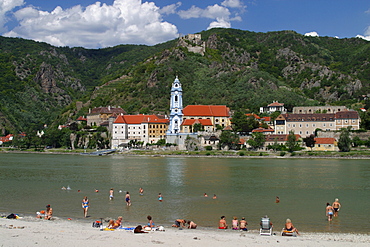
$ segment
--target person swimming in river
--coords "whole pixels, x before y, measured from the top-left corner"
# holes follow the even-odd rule
[[[142,196],[144,192],[143,188],[140,187],[139,191],[139,195],[141,195]]]

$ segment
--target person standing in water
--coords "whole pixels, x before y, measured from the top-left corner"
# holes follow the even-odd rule
[[[89,201],[87,197],[85,196],[82,201],[82,207],[84,212],[84,216],[86,219],[87,215],[87,214],[89,206]]]
[[[328,217],[328,221],[331,221],[333,216],[334,209],[333,208],[330,204],[331,203],[327,203],[326,210],[326,216]]]
[[[126,193],[125,199],[127,206],[131,206],[131,204],[130,195],[128,191]]]
[[[112,187],[110,190],[110,192],[109,199],[112,200],[114,199],[114,191]]]
[[[158,195],[158,199],[161,203],[163,199],[163,197],[161,193],[160,192]]]
[[[49,203],[46,207],[45,218],[45,219],[50,220],[52,216],[53,212],[53,210],[50,205]]]
[[[340,199],[336,198],[332,205],[334,212],[334,217],[337,217],[338,215],[338,213],[341,207],[341,203],[340,205],[339,200]]]
[[[143,188],[140,188],[139,190],[139,194],[142,196],[144,192]]]

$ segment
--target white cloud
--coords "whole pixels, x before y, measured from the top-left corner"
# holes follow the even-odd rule
[[[313,31],[311,32],[306,33],[303,35],[308,36],[315,37],[319,37],[319,34],[317,32]]]
[[[25,3],[24,2],[23,0],[0,0],[0,32],[4,32],[6,30],[5,25],[7,22],[8,21],[7,14],[16,7],[21,6]]]
[[[180,2],[175,3],[177,4],[173,4],[165,6],[164,7],[160,9],[160,13],[163,14],[167,15],[171,14],[175,14],[177,9],[178,8],[183,4]]]
[[[14,14],[19,21],[19,25],[3,36],[20,37],[41,41],[60,46],[81,46],[89,48],[106,47],[124,43],[153,45],[171,39],[178,37],[178,31],[176,26],[162,20],[162,16],[158,7],[152,2],[146,2],[144,3],[140,0],[115,0],[111,6],[104,3],[97,2],[84,8],[78,5],[68,9],[63,9],[58,6],[52,12],[41,11],[33,7],[28,7],[21,9]]]
[[[222,2],[221,5],[226,7],[235,8],[245,8],[245,6],[242,1],[238,0],[226,0]]]
[[[366,39],[364,40],[370,41],[370,26],[365,30],[364,35],[358,35],[355,37],[359,38]]]
[[[178,12],[178,14],[182,19],[199,18],[204,18],[215,19],[220,18],[229,19],[230,13],[230,11],[225,7],[216,4],[212,6],[208,6],[204,9],[202,9],[193,5],[190,9],[186,10],[182,10]]]
[[[208,28],[206,29],[208,30],[214,28],[230,28],[231,26],[230,22],[225,20],[221,18],[217,18],[216,21],[211,22]]]

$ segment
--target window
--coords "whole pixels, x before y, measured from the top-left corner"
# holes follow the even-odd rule
[[[302,126],[302,124],[299,124],[300,129]]]

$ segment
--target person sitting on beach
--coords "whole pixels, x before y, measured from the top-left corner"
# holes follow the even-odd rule
[[[299,236],[299,233],[297,229],[295,228],[290,219],[287,219],[285,225],[285,230],[287,231],[296,232]]]
[[[234,216],[232,222],[232,229],[234,230],[238,230],[239,229],[238,226],[238,222],[237,217]]]
[[[227,229],[228,227],[227,223],[226,222],[225,216],[221,216],[221,218],[219,222],[219,229]]]
[[[149,214],[147,217],[148,221],[148,225],[147,223],[148,227],[153,228],[155,227],[155,225],[153,221],[151,216]]]
[[[340,199],[336,198],[332,205],[334,212],[334,217],[337,217],[338,215],[338,213],[341,207],[341,203],[340,205],[339,200]]]
[[[149,233],[142,230],[142,226],[140,225],[139,225],[134,229],[134,233]]]
[[[247,229],[246,225],[248,225],[247,220],[246,222],[245,217],[242,217],[242,221],[241,219],[239,223],[240,230],[247,231]]]
[[[331,221],[334,213],[334,209],[333,208],[330,204],[331,203],[327,203],[326,210],[326,216],[328,217],[328,221]]]
[[[261,220],[260,223],[261,228],[263,228],[262,221],[267,222],[268,222],[268,229],[272,228],[273,226],[272,222],[270,220],[266,214]]]
[[[53,212],[53,210],[50,205],[49,203],[46,207],[45,219],[50,220],[52,216]]]
[[[185,227],[185,225],[187,221],[183,219],[177,219],[176,221],[175,219],[175,224],[171,226],[173,227],[177,227],[177,228],[181,227]]]
[[[116,221],[112,220],[110,220],[108,225],[107,228],[112,229],[116,229],[120,227],[121,227],[122,223],[122,218],[123,220],[122,216],[119,216]]]
[[[188,229],[196,229],[197,225],[197,224],[192,221],[189,220],[187,223],[188,223]]]

